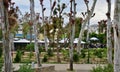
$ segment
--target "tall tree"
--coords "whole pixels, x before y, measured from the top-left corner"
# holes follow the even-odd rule
[[[112,23],[111,20],[111,0],[106,0],[108,4],[108,12],[106,13],[107,17],[107,55],[108,63],[112,64],[112,42],[111,39],[112,41],[111,37],[112,39],[111,34]]]
[[[70,8],[70,23],[72,28],[71,29],[70,42],[69,55],[70,53],[70,70],[73,70],[73,45],[75,33],[75,19],[76,9],[76,5],[75,0],[70,0],[71,7]]]
[[[2,28],[3,40],[3,44],[4,58],[4,65],[5,69],[4,67],[4,72],[12,72],[12,63],[11,50],[11,44],[10,46],[11,42],[10,44],[10,37],[9,39],[10,33],[10,27],[8,17],[8,9],[9,5],[11,2],[11,0],[7,1],[9,0],[0,0],[0,7],[2,19]]]
[[[48,51],[48,43],[47,38],[47,34],[45,26],[46,24],[44,22],[45,17],[44,16],[44,11],[47,9],[42,6],[44,6],[43,3],[44,0],[40,0],[40,3],[42,11],[42,23],[44,27],[44,36],[45,46],[45,50]]]
[[[35,41],[34,46],[35,52],[36,54],[37,64],[39,68],[41,65],[40,60],[40,56],[39,58],[40,55],[38,47],[38,40],[37,27],[37,23],[39,22],[37,22],[39,19],[39,15],[36,20],[35,16],[34,5],[34,0],[30,0],[30,9],[31,17],[31,21],[33,24],[35,37],[34,40]]]
[[[98,33],[101,34],[106,33],[107,27],[106,21],[107,22],[108,21],[104,20],[100,20],[98,23]]]
[[[90,11],[89,13],[82,23],[82,25],[79,35],[77,47],[77,52],[80,53],[80,49],[81,45],[82,35],[83,35],[86,24],[93,14],[93,10],[94,11],[97,0],[92,0],[94,1]],[[84,0],[87,2],[89,0]]]
[[[115,4],[114,13],[114,26],[113,24],[114,30],[114,72],[120,72],[120,0],[115,0]]]

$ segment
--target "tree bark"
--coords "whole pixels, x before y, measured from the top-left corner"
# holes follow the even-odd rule
[[[111,0],[110,0],[106,3],[108,3],[108,11],[106,15],[107,15],[107,55],[108,63],[111,64],[112,64],[112,47],[111,34],[111,29],[112,25],[111,20],[110,14],[111,16]]]
[[[120,72],[120,0],[116,0],[115,3],[115,7],[114,10],[115,8],[114,13],[114,72]]]
[[[91,8],[91,10],[87,17],[85,19],[82,24],[81,30],[79,34],[78,42],[77,47],[77,51],[80,55],[81,48],[80,50],[81,47],[81,44],[82,36],[84,33],[84,31],[86,24],[91,17],[95,8],[95,7],[97,0],[94,0],[93,4]]]
[[[34,4],[34,0],[30,0],[30,6],[31,18],[31,22],[33,22],[34,31],[35,35],[35,37],[34,42],[35,40],[34,47],[36,55],[37,63],[38,67],[42,66],[41,65],[40,61],[40,57],[38,56],[40,56],[38,46],[38,41],[37,34],[38,36],[37,31],[37,23],[35,17]]]
[[[48,50],[48,45],[47,38],[47,34],[45,26],[46,24],[44,22],[44,18],[45,20],[44,16],[44,12],[43,3],[41,3],[42,15],[42,23],[44,27],[44,35],[45,47],[46,53]]]
[[[70,21],[72,28],[71,29],[70,42],[69,55],[70,53],[70,69],[72,72],[73,68],[73,51],[74,43],[73,45],[75,33],[75,21],[76,7],[75,0],[73,0],[71,3],[71,7],[70,12],[72,12],[72,8],[73,6],[74,8],[73,12],[73,16],[72,18],[72,13],[71,14]]]
[[[10,37],[9,39],[10,33],[9,27],[8,14],[8,8],[3,4],[5,4],[5,0],[1,0],[0,3],[1,3],[0,6],[1,4],[1,9],[0,9],[1,11],[2,9],[1,14],[3,18],[2,23],[3,21],[2,25],[2,29],[3,39],[3,46],[4,60],[4,72],[12,72],[12,60],[11,53],[11,49],[10,45],[11,47],[10,42]]]
[[[13,40],[14,36],[13,33],[10,33],[10,47],[12,52],[11,53],[12,57],[12,61],[13,61],[13,57],[14,45],[14,38]]]

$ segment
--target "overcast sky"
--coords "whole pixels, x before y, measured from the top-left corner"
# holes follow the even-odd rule
[[[92,18],[90,22],[92,23],[90,24],[97,24],[97,22],[101,20],[106,19],[106,15],[105,15],[107,11],[107,5],[106,0],[98,0],[96,5],[94,13],[96,13],[95,17]],[[26,12],[29,12],[30,10],[30,4],[29,0],[11,0],[16,3],[17,7],[18,5],[23,14]],[[82,17],[81,12],[85,12],[86,11],[86,7],[84,3],[84,0],[76,0],[77,6],[77,15],[75,16],[80,17]],[[46,7],[45,15],[48,16],[49,16],[50,12],[50,7],[49,0],[44,0],[44,7]],[[35,12],[40,13],[41,13],[41,8],[39,0],[34,0],[35,2]],[[68,7],[68,8],[65,9],[66,12],[69,12],[69,0],[60,0],[62,4],[63,3],[66,3]],[[111,13],[112,11],[112,16],[113,18],[114,6],[114,0],[112,0],[112,8]],[[93,2],[93,0],[88,0],[90,1],[89,3],[90,7]]]

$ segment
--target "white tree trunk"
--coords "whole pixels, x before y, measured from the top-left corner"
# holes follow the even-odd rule
[[[112,64],[112,48],[111,35],[111,20],[109,18],[107,21],[107,55],[108,63]]]
[[[114,72],[120,72],[120,0],[116,0],[115,3],[115,7],[114,10],[115,8],[114,15]]]
[[[30,0],[30,5],[31,17],[31,22],[33,22],[34,31],[35,37],[34,42],[35,40],[34,47],[36,55],[37,63],[38,67],[42,66],[41,65],[40,63],[40,59],[39,55],[40,57],[38,46],[38,39],[37,34],[38,36],[37,31],[37,23],[35,17],[34,4],[34,0]]]
[[[95,7],[97,0],[94,0],[93,4],[91,8],[90,12],[83,22],[82,25],[81,30],[79,34],[78,42],[77,47],[77,51],[80,55],[81,48],[80,50],[81,44],[82,36],[84,33],[84,31],[86,24],[91,17],[95,8]]]
[[[44,27],[44,35],[45,47],[46,53],[48,50],[48,45],[47,38],[47,34],[45,26],[46,24],[44,22],[44,9],[43,11],[44,7],[43,9],[43,4],[41,4],[42,14],[42,24]]]
[[[112,39],[111,34],[111,29],[112,25],[111,20],[110,14],[111,16],[111,0],[108,0],[108,6],[107,19],[107,55],[108,63],[112,64],[112,46],[111,37]]]
[[[6,2],[3,0],[0,1],[0,7],[1,5],[0,9],[1,7],[0,11],[1,9],[1,16],[4,18],[2,20],[3,24],[2,22],[2,27],[3,41],[3,46],[4,60],[4,72],[12,72],[12,60],[11,53],[11,49],[10,45],[11,47],[10,42],[10,38],[9,37],[10,33],[9,26],[8,15],[8,11],[7,7],[5,7],[4,3]]]
[[[14,51],[14,38],[13,40],[14,36],[13,33],[10,33],[10,47],[12,52]],[[13,60],[13,52],[12,54],[11,52],[12,58],[12,62]]]
[[[74,43],[73,45],[75,33],[75,17],[76,9],[75,0],[73,0],[71,3],[71,10],[70,10],[72,13],[72,5],[74,8],[73,13],[73,17],[69,17],[72,19],[69,19],[74,21],[73,25],[72,22],[73,21],[70,21],[71,25],[72,25],[70,39],[70,46],[69,50],[70,58],[70,70],[73,70],[73,51]]]

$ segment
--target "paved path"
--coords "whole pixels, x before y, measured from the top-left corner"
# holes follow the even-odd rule
[[[74,64],[74,66],[73,66],[75,71],[73,72],[90,72],[90,71],[92,68],[97,66],[97,64]],[[69,64],[42,64],[42,66],[55,66],[55,70],[58,72],[70,72],[66,70],[69,68]],[[19,69],[19,65],[21,64],[14,64],[13,67],[15,67],[16,70]]]
[[[75,72],[90,72],[90,71],[92,68],[98,66],[95,64],[74,64],[74,67],[73,65]],[[53,65],[55,66],[55,70],[59,72],[67,72],[67,69],[69,69],[69,64],[43,64],[43,66],[52,65]]]

